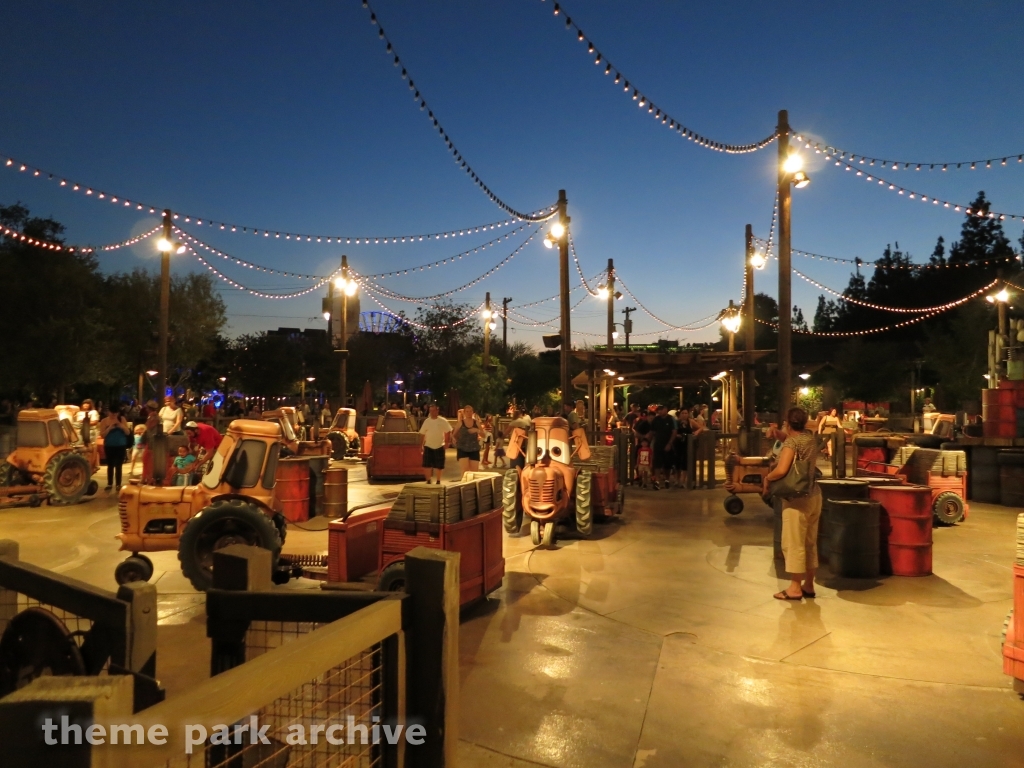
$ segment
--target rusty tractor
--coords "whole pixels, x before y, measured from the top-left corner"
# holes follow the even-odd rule
[[[71,422],[54,409],[27,409],[19,412],[17,446],[0,467],[0,496],[5,499],[25,498],[31,506],[38,506],[45,498],[51,506],[77,504],[83,496],[95,494],[99,486],[91,477],[99,468],[98,446],[93,442],[82,442]]]
[[[129,484],[122,489],[119,499],[121,549],[132,554],[115,568],[115,577],[119,584],[149,579],[153,572],[153,564],[142,552],[177,550],[183,573],[197,590],[204,591],[212,585],[212,564],[214,551],[232,544],[244,544],[261,547],[271,551],[275,566],[286,535],[286,521],[278,510],[275,492],[277,463],[286,445],[279,422],[238,419],[232,422],[200,483],[194,486],[148,486]]]
[[[521,455],[525,455],[525,466],[521,469],[514,467],[505,472],[502,497],[504,527],[507,533],[518,533],[525,519],[530,521],[531,539],[534,545],[553,546],[556,539],[556,524],[566,518],[570,519],[579,535],[587,538],[592,534],[594,518],[591,471],[574,466],[573,457],[587,462],[592,454],[583,428],[571,429],[567,421],[559,417],[540,417],[533,420],[528,430],[516,426],[509,437],[506,453],[512,462]]]
[[[339,408],[335,415],[327,433],[327,439],[332,443],[332,459],[337,460],[357,457],[361,450],[361,441],[356,429],[356,410],[349,408]]]

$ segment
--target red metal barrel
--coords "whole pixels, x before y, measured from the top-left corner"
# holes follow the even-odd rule
[[[328,518],[340,518],[346,516],[348,509],[348,499],[347,490],[348,480],[347,476],[348,472],[347,467],[330,467],[325,471],[324,492],[324,516]]]
[[[933,518],[931,489],[925,486],[909,485],[872,485],[868,496],[880,504],[880,530],[882,571],[902,576],[921,576],[930,575],[932,571],[932,522]]]
[[[275,492],[282,515],[290,522],[301,522],[309,519],[310,496],[311,475],[308,457],[288,457],[279,459],[276,474],[276,483]]]

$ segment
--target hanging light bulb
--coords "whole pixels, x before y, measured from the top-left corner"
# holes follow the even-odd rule
[[[759,270],[763,270],[767,262],[765,255],[759,250],[755,250],[750,257],[750,262],[752,267]]]

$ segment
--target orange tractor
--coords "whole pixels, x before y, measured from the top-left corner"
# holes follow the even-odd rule
[[[337,460],[358,457],[361,451],[361,441],[356,429],[356,421],[357,415],[355,409],[339,407],[327,432],[327,439],[332,443],[332,459]]]
[[[553,546],[556,537],[555,526],[558,521],[570,518],[580,536],[589,537],[593,531],[594,509],[592,494],[592,471],[574,466],[573,458],[586,462],[592,457],[583,428],[571,430],[567,421],[559,417],[540,417],[533,420],[528,430],[516,426],[509,437],[506,453],[511,461],[525,454],[525,467],[508,469],[503,477],[502,495],[503,521],[506,532],[513,534],[520,531],[525,517],[530,521],[531,539],[535,545]]]
[[[270,550],[276,565],[286,532],[286,521],[279,511],[275,491],[278,460],[286,446],[279,423],[241,419],[231,422],[225,435],[200,483],[195,486],[146,486],[130,484],[122,488],[119,499],[121,549],[131,552],[131,556],[117,566],[114,575],[119,584],[149,579],[153,572],[153,564],[142,552],[177,550],[183,573],[197,590],[207,590],[212,584],[213,552],[231,544],[246,544]]]
[[[32,506],[37,506],[45,499],[52,505],[77,504],[83,496],[95,494],[99,486],[91,477],[99,469],[99,451],[95,442],[82,442],[71,422],[54,409],[26,409],[18,413],[17,447],[0,467],[0,500],[25,499]]]

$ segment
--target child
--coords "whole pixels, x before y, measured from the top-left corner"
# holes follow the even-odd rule
[[[637,457],[637,468],[642,488],[647,488],[651,477],[652,463],[652,451],[649,446],[649,440],[643,439]]]
[[[188,486],[191,478],[191,468],[195,461],[195,457],[189,454],[187,446],[181,445],[178,449],[178,456],[174,459],[173,464],[176,474],[173,485]]]
[[[137,459],[140,463],[140,469],[145,448],[144,439],[146,428],[144,424],[139,424],[134,427],[134,441],[132,450],[130,467],[128,475],[132,478],[136,461]]]
[[[503,438],[498,434],[494,439],[495,443],[494,460],[494,468],[502,467],[506,467],[504,443]]]

